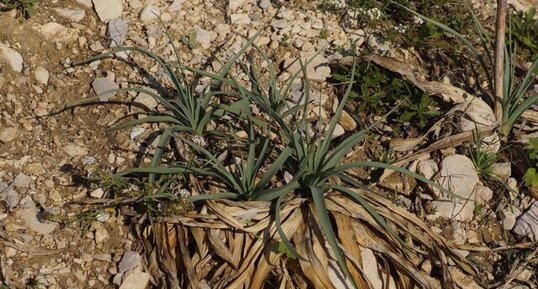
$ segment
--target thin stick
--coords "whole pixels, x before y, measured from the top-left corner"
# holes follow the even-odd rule
[[[504,60],[505,38],[506,23],[507,5],[507,0],[497,0],[497,13],[496,30],[495,53],[495,68],[494,66],[495,73],[494,77],[495,89],[495,96],[494,113],[498,124],[502,124],[503,108],[502,108],[504,85],[503,79],[504,71]]]

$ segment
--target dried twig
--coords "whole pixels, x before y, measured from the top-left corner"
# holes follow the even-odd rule
[[[497,122],[501,124],[503,112],[502,106],[504,86],[503,78],[504,72],[504,60],[505,38],[506,22],[507,4],[507,0],[497,0],[497,13],[496,30],[495,53],[495,68],[494,80],[495,86],[495,97],[494,112]]]

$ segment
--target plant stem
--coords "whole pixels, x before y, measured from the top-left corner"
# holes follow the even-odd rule
[[[503,98],[504,84],[503,80],[504,70],[504,60],[505,38],[506,22],[507,4],[507,0],[497,0],[497,13],[496,30],[495,53],[494,81],[495,87],[495,94],[494,113],[498,124],[502,125],[503,115]]]

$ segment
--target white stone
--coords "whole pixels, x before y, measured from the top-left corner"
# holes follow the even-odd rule
[[[450,194],[442,192],[440,198],[431,202],[435,212],[435,216],[466,222],[472,220],[473,216],[475,196],[475,187],[479,180],[478,175],[471,160],[465,156],[456,154],[447,157],[441,162],[438,183],[444,188],[450,192]]]
[[[475,199],[477,204],[485,204],[489,202],[493,197],[493,192],[489,187],[480,185],[477,185],[475,188]]]
[[[77,23],[81,21],[85,16],[85,11],[82,9],[76,9],[58,8],[53,9],[61,16],[73,22]]]
[[[145,289],[149,281],[150,277],[151,276],[147,273],[143,272],[130,272],[130,274],[126,274],[126,275],[123,279],[123,281],[119,289]]]
[[[516,224],[517,218],[521,215],[521,211],[516,206],[510,205],[502,211],[503,223],[503,228],[506,230],[512,230]]]
[[[91,8],[92,6],[92,1],[90,0],[76,0],[77,3],[87,8]]]
[[[131,130],[130,134],[130,138],[133,139],[134,139],[138,136],[142,134],[145,130],[145,128],[139,127],[133,127]]]
[[[426,160],[422,160],[418,162],[417,167],[417,173],[421,175],[426,178],[431,180],[439,170],[437,163],[433,160],[432,159],[428,159]]]
[[[216,36],[215,32],[211,31],[208,31],[199,27],[195,27],[196,37],[196,42],[201,45],[202,48],[206,49],[210,47],[211,46],[211,42]]]
[[[0,142],[5,143],[11,142],[12,141],[17,137],[18,133],[19,133],[17,128],[13,127],[8,127],[6,128],[0,128]]]
[[[125,251],[121,260],[118,265],[118,272],[121,273],[131,270],[141,265],[142,265],[142,259],[139,253],[134,251]]]
[[[167,10],[171,12],[175,12],[181,10],[183,4],[185,0],[175,0],[168,6]]]
[[[123,9],[123,5],[121,0],[93,0],[94,8],[98,16],[102,22],[106,22],[112,19],[120,17],[122,13]]]
[[[127,36],[128,30],[128,21],[120,18],[116,18],[109,21],[107,27],[107,32],[109,47],[118,47],[122,46]]]
[[[237,10],[246,3],[246,0],[229,0],[229,5],[228,5],[230,13],[231,12],[233,12]]]
[[[514,232],[519,235],[528,237],[534,242],[538,241],[538,201],[535,201],[527,211],[520,216],[515,225],[513,229]]]
[[[230,16],[230,20],[232,24],[247,25],[251,23],[251,21],[248,15],[249,14],[243,13],[239,14],[233,14]]]
[[[34,28],[42,34],[48,39],[52,40],[55,42],[65,42],[74,39],[77,34],[77,29],[69,28],[54,22],[49,22]]]
[[[259,2],[259,7],[263,9],[266,9],[272,6],[271,0],[262,0],[260,1]]]
[[[63,147],[64,152],[66,152],[69,156],[73,157],[78,156],[82,156],[87,155],[88,152],[87,149],[81,146],[71,143],[72,144],[68,144]]]
[[[103,197],[105,193],[103,189],[102,188],[98,188],[94,190],[93,190],[90,194],[91,197],[96,198],[101,198]]]
[[[94,91],[99,97],[100,101],[107,101],[113,96],[117,93],[113,92],[109,92],[105,94],[105,92],[115,90],[119,88],[118,84],[108,78],[100,77],[102,78],[96,78],[92,83],[92,87]]]
[[[160,15],[161,14],[160,10],[157,7],[149,5],[145,7],[144,7],[140,13],[139,16],[140,20],[147,22],[157,19]]]
[[[158,104],[157,100],[150,95],[142,92],[139,92],[137,96],[134,100],[134,102],[139,103],[145,106],[146,108],[151,109],[152,109],[156,108]],[[152,91],[150,92],[157,93],[157,92],[153,90],[149,90]]]
[[[44,222],[38,221],[37,216],[39,211],[29,195],[20,201],[20,207],[22,208],[16,211],[16,216],[21,219],[26,226],[33,231],[42,235],[47,235],[51,233],[59,226],[55,223]]]
[[[38,66],[34,71],[34,75],[37,81],[41,84],[45,85],[48,83],[49,77],[49,73],[46,69],[41,66]]]
[[[14,71],[18,72],[22,72],[23,64],[23,59],[21,55],[16,51],[12,49],[6,45],[2,43],[0,43],[0,58],[7,62],[7,63],[11,68]]]
[[[511,163],[509,162],[504,162],[502,163],[495,163],[491,165],[491,169],[493,174],[497,176],[500,180],[504,182],[508,180],[508,179],[511,175]]]
[[[95,243],[98,244],[102,242],[109,237],[109,235],[106,229],[102,228],[96,228],[94,233],[95,235]]]
[[[10,210],[14,208],[18,205],[20,198],[19,193],[15,190],[14,186],[9,186],[4,182],[0,182],[0,200],[4,201]]]
[[[303,64],[306,65],[306,71],[308,79],[316,81],[325,81],[330,74],[331,70],[328,66],[328,60],[319,53],[311,52],[307,52],[302,55],[301,59]],[[301,66],[301,62],[296,59],[289,58],[284,63],[284,68],[292,75],[302,70]]]
[[[335,129],[334,129],[332,137],[333,139],[343,135],[345,132],[344,128],[339,124],[338,123],[335,125]]]

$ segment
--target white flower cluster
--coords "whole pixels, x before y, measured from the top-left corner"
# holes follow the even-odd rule
[[[346,7],[346,1],[344,0],[332,0],[331,2],[330,0],[330,5],[331,5],[336,9],[342,9]]]
[[[84,166],[88,166],[93,164],[96,163],[96,159],[92,156],[85,156],[81,161]]]
[[[202,136],[197,136],[197,135],[192,137],[192,142],[202,147],[206,147],[207,145],[207,143],[204,137]]]
[[[370,19],[371,20],[380,20],[383,15],[381,10],[377,8],[372,8],[367,10],[366,9],[365,13]]]
[[[406,33],[408,27],[402,24],[398,24],[398,25],[394,27],[394,31],[395,29],[398,33],[402,34]]]
[[[421,18],[415,15],[413,18],[414,23],[420,25],[424,23],[424,20]]]

